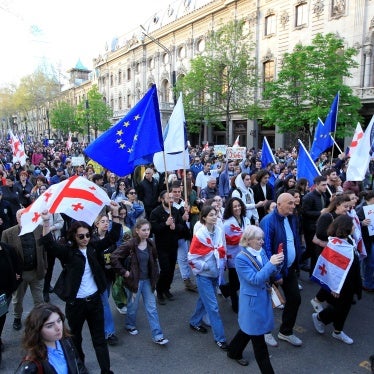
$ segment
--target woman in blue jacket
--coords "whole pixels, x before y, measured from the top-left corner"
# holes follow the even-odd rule
[[[239,326],[239,330],[229,345],[228,357],[236,360],[241,366],[248,366],[248,361],[243,358],[242,354],[249,341],[252,340],[255,358],[262,374],[268,374],[274,373],[269,357],[267,346],[265,341],[264,334],[273,329],[274,325],[271,297],[271,289],[269,278],[277,272],[277,265],[280,265],[284,259],[283,253],[273,254],[269,260],[262,248],[264,235],[263,231],[258,226],[246,226],[239,244],[244,248],[236,257],[235,264],[240,283],[240,297],[238,320]]]

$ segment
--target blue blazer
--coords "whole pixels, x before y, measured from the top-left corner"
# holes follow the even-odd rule
[[[274,327],[274,323],[271,296],[267,289],[266,284],[272,274],[277,271],[277,267],[270,262],[267,257],[264,250],[261,250],[262,261],[263,265],[257,264],[261,267],[260,272],[248,257],[240,251],[235,260],[235,265],[240,283],[239,306],[238,321],[240,329],[248,335],[261,335],[271,331]],[[244,247],[242,251],[250,254]]]

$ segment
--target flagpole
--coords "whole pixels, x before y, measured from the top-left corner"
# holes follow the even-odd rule
[[[337,120],[338,112],[340,97],[340,91],[338,91],[337,108],[335,118],[335,123],[333,135],[332,137],[333,141],[331,156],[330,162],[330,166],[332,165],[334,150],[334,145],[337,145],[335,140],[337,124]],[[337,147],[340,151],[340,153],[342,153],[339,147]],[[330,135],[331,137],[331,134]],[[331,192],[330,193],[331,195]]]
[[[344,153],[343,152],[339,146],[336,142],[334,138],[333,138],[331,134],[330,135],[330,136],[336,146],[340,153]]]
[[[165,152],[164,150],[162,151],[163,157],[165,174],[166,190],[169,198],[170,191],[169,190],[169,185],[167,180],[167,176],[166,159]],[[171,217],[172,216],[171,207],[170,199],[168,199],[169,203],[168,202],[169,212],[169,217]]]

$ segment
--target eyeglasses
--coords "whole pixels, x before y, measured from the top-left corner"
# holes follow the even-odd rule
[[[87,234],[81,234],[77,235],[77,236],[79,240],[83,240],[85,238],[89,239],[90,237],[90,233],[85,233]]]
[[[119,186],[125,186],[125,184],[124,183],[120,183]]]
[[[137,193],[135,191],[132,191],[128,192],[128,194],[134,195]]]

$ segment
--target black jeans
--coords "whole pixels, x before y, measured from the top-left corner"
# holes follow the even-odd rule
[[[53,269],[55,264],[56,257],[50,252],[47,251],[47,270],[44,279],[43,293],[49,292],[50,283],[52,278]]]
[[[236,269],[234,268],[229,268],[228,271],[229,285],[231,304],[232,302],[232,310],[236,313],[238,313],[239,301],[238,295],[237,292],[240,288],[240,284]]]
[[[172,249],[170,248],[166,250],[158,250],[158,258],[160,269],[160,273],[156,288],[158,295],[162,295],[170,289],[173,280],[176,262],[177,260],[177,248]]]
[[[87,321],[96,355],[100,367],[102,372],[109,372],[110,368],[110,362],[109,353],[104,330],[104,314],[103,307],[99,292],[97,292],[93,297],[84,299],[76,299],[71,302],[67,302],[65,312],[71,331],[74,344],[83,362],[85,356],[82,347],[82,330],[84,322]]]
[[[293,335],[293,328],[296,322],[297,315],[299,307],[301,303],[301,299],[300,292],[298,286],[298,280],[295,268],[293,264],[288,270],[288,275],[283,277],[283,283],[281,286],[283,290],[285,297],[286,301],[282,316],[282,322],[279,330],[281,334],[288,335]]]
[[[245,348],[251,339],[253,348],[256,361],[259,367],[262,374],[273,374],[274,372],[270,360],[267,346],[263,335],[249,335],[239,329],[239,330],[229,345],[228,356],[233,359],[239,359],[243,358],[242,355]]]

